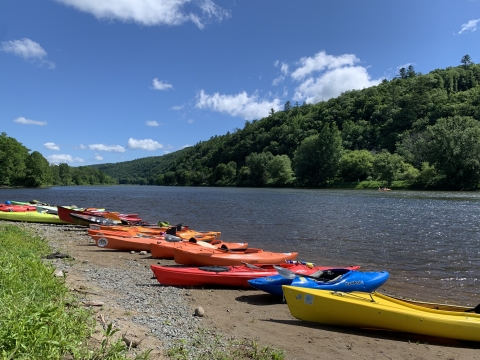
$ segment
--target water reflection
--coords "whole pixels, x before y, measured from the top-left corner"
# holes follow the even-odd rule
[[[181,222],[199,230],[220,230],[224,240],[249,242],[251,246],[276,251],[298,251],[301,259],[329,265],[341,265],[360,264],[364,270],[383,269],[390,271],[392,277],[382,288],[406,296],[416,296],[426,300],[445,301],[475,305],[479,302],[478,266],[480,262],[479,228],[480,193],[472,193],[395,191],[384,193],[373,190],[316,190],[164,187],[118,186],[114,187],[55,187],[47,189],[0,189],[0,201],[38,199],[52,204],[105,207],[117,211],[140,214],[143,219],[152,222],[167,220],[173,223]]]

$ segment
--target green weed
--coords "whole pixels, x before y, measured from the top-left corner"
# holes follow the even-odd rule
[[[0,229],[0,291],[0,359],[92,359],[125,359],[124,344],[119,341],[110,341],[115,331],[109,326],[99,349],[89,349],[87,344],[94,330],[95,323],[91,311],[84,308],[66,287],[64,283],[65,279],[53,276],[54,268],[41,259],[52,251],[42,238],[16,226],[1,224]]]

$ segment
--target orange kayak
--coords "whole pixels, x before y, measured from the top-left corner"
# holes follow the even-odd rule
[[[90,235],[95,241],[98,247],[118,250],[127,251],[151,251],[151,244],[164,239],[164,237],[150,237],[116,236],[101,234],[103,235]]]
[[[248,243],[226,243],[220,240],[213,240],[209,242],[200,241],[193,238],[189,240],[182,239],[178,237],[160,236],[119,236],[101,233],[103,234],[89,234],[95,240],[97,247],[127,251],[147,251],[152,253],[152,257],[173,259],[173,248],[182,244],[190,244],[206,246],[214,248],[225,246],[231,247],[233,249],[245,249],[248,247]]]
[[[131,233],[139,233],[153,235],[162,235],[166,233],[169,228],[167,227],[153,227],[131,226],[113,226],[97,225],[93,225],[89,228],[93,230],[98,230],[119,231]],[[221,232],[217,231],[198,231],[191,229],[184,229],[180,230],[176,230],[176,234],[171,234],[180,237],[184,239],[189,239],[193,237],[199,240],[206,241],[209,239],[216,239],[220,238]]]
[[[297,252],[283,253],[277,253],[265,251],[257,248],[251,248],[243,250],[237,250],[213,249],[202,247],[197,247],[193,248],[174,248],[174,259],[176,263],[184,265],[201,266],[209,266],[213,265],[226,266],[242,265],[243,263],[256,264],[278,264],[283,263],[287,260],[295,260],[298,254]]]
[[[224,242],[220,240],[214,240],[210,242],[198,241],[192,239],[188,241],[176,242],[172,242],[161,240],[151,244],[151,256],[154,258],[170,259],[174,259],[174,249],[179,248],[189,248],[190,245],[201,245],[207,248],[216,248],[227,247],[232,250],[239,251],[247,249],[249,243],[238,243]]]

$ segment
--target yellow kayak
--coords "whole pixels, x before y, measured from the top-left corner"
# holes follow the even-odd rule
[[[60,219],[58,215],[54,214],[49,214],[45,212],[29,211],[27,212],[0,212],[0,220],[16,221],[31,222],[39,223],[62,224],[70,224]]]
[[[474,309],[466,307],[401,300],[378,293],[367,293],[357,292],[347,293],[288,286],[283,286],[283,292],[291,314],[296,318],[304,321],[343,326],[389,330],[439,337],[471,341],[480,341],[480,314],[474,312],[480,311],[478,306]]]

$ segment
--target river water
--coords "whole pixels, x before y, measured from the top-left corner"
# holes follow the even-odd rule
[[[363,271],[388,270],[391,278],[381,287],[387,292],[427,301],[444,302],[476,306],[480,301],[480,193],[458,192],[425,192],[403,191],[381,192],[374,190],[309,190],[285,189],[217,188],[136,186],[111,186],[107,187],[54,187],[43,189],[0,189],[0,203],[8,200],[29,201],[34,199],[56,205],[76,205],[82,207],[100,207],[124,213],[137,213],[147,222],[168,221],[175,224],[182,223],[196,230],[220,230],[224,241],[247,241],[250,247],[259,247],[265,250],[281,252],[299,251],[298,259],[331,266],[361,265]]]

